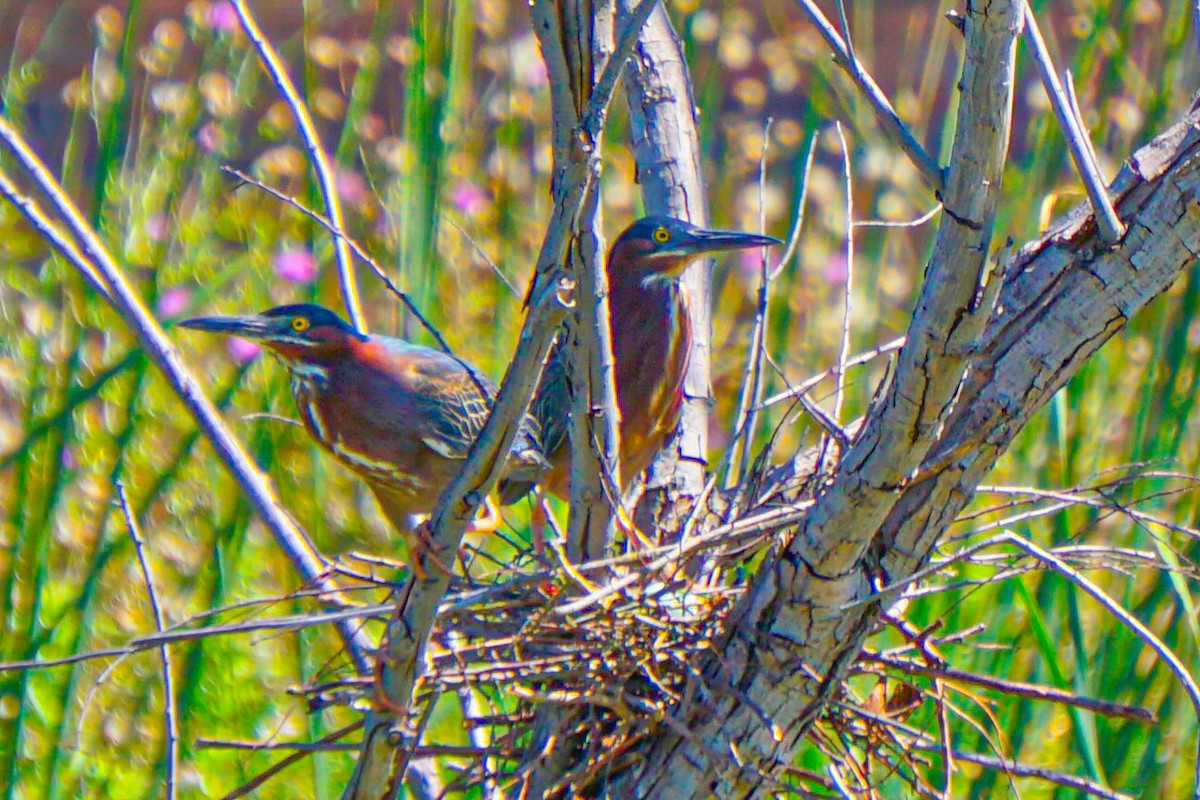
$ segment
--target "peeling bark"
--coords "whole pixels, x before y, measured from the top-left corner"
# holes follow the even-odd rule
[[[933,434],[914,478],[904,480],[890,493],[887,513],[866,532],[871,547],[847,566],[836,548],[818,546],[823,535],[862,535],[864,531],[814,531],[811,516],[803,531],[759,572],[732,626],[719,663],[705,664],[705,681],[735,687],[746,702],[715,694],[702,707],[678,708],[674,723],[648,744],[640,764],[605,788],[609,797],[755,797],[767,795],[819,711],[830,688],[858,652],[878,613],[868,578],[875,575],[890,585],[904,580],[927,563],[929,553],[1021,428],[1130,318],[1168,288],[1200,251],[1200,114],[1192,114],[1132,157],[1109,191],[1130,231],[1113,249],[1103,245],[1087,209],[1079,209],[1052,231],[1022,248],[1004,268],[996,304],[977,344],[965,358],[964,378],[953,408]],[[728,747],[737,744],[743,767],[735,764]],[[777,741],[764,719],[784,734]]]

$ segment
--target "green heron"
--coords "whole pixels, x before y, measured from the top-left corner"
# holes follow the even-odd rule
[[[687,293],[679,278],[685,269],[697,259],[709,253],[781,244],[777,238],[749,233],[706,229],[667,216],[648,216],[632,224],[620,235],[610,250],[606,266],[609,288],[610,319],[615,368],[615,384],[621,420],[620,439],[620,481],[623,488],[646,468],[679,421],[692,342]],[[570,447],[566,445],[572,401],[564,346],[553,350],[530,410],[541,425],[541,443],[552,468],[543,481],[550,491],[565,497],[568,487]],[[508,505],[532,490],[534,482],[514,473],[501,482],[501,501]]]
[[[425,573],[416,546],[426,542],[414,516],[431,513],[441,492],[451,481],[485,423],[496,393],[494,384],[470,365],[448,354],[391,337],[360,334],[330,310],[314,303],[281,306],[257,315],[195,318],[181,323],[184,327],[261,341],[290,371],[292,392],[307,432],[327,451],[367,482],[385,515],[406,538],[409,565],[420,574]],[[536,482],[547,467],[538,445],[537,424],[531,417],[524,421],[505,466],[507,478]],[[477,522],[476,529],[494,529],[497,519]]]

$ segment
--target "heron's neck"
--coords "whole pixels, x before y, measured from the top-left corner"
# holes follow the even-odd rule
[[[327,367],[317,362],[294,360],[287,360],[286,365],[290,376],[293,393],[298,395],[320,391],[325,388],[329,375]]]
[[[680,303],[682,288],[678,277],[667,273],[651,272],[631,275],[610,276],[610,306],[621,310],[624,315],[665,314],[670,313],[672,307]]]

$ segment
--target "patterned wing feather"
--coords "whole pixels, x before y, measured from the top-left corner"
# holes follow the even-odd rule
[[[533,424],[537,426],[535,433],[540,436],[541,472],[549,468],[549,464],[559,449],[565,446],[569,429],[569,417],[573,401],[568,369],[566,348],[561,346],[562,336],[560,332],[559,341],[552,350],[530,409]],[[537,483],[537,479],[530,479],[518,474],[500,481],[499,490],[501,504],[508,505],[517,502],[530,492]]]
[[[400,372],[406,376],[405,386],[410,414],[398,423],[413,427],[423,444],[446,459],[464,459],[485,425],[497,392],[495,383],[463,361],[442,352],[396,340],[387,340],[388,356],[408,365]],[[526,415],[512,446],[508,472],[523,477],[537,479],[548,467],[541,454],[540,427],[532,416]]]
[[[468,368],[455,359],[437,351],[430,351],[431,358],[422,361],[416,371],[413,389],[421,400],[417,419],[422,440],[432,449],[447,458],[456,459],[465,458],[472,444],[485,425],[496,391],[494,384],[486,377]]]

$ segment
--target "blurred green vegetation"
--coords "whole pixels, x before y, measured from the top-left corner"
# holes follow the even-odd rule
[[[115,502],[117,482],[126,485],[148,539],[166,617],[173,624],[243,601],[286,597],[298,580],[122,323],[6,204],[0,211],[0,661],[50,659],[120,644],[155,627],[132,547]],[[0,10],[0,102],[86,210],[165,324],[194,313],[231,312],[312,299],[340,306],[329,236],[307,217],[220,171],[234,164],[316,208],[321,206],[294,123],[225,2],[105,6],[70,0],[45,10],[18,2]],[[524,5],[496,0],[415,0],[399,4],[305,2],[264,7],[268,31],[298,81],[334,161],[349,228],[460,352],[499,378],[522,319],[521,305],[478,251],[521,288],[531,271],[548,212],[548,86]],[[913,220],[936,204],[904,157],[879,136],[868,109],[837,72],[818,37],[789,2],[744,5],[686,0],[669,4],[694,74],[713,222],[785,235],[803,180],[810,199],[799,251],[774,284],[768,349],[792,383],[835,364],[840,341],[846,234],[841,155],[830,124],[841,118],[850,134],[856,220]],[[970,722],[951,715],[955,745],[1079,773],[1141,797],[1181,797],[1190,787],[1198,726],[1186,698],[1150,651],[1064,579],[1037,571],[1001,582],[941,591],[908,606],[915,624],[985,630],[945,651],[955,666],[1155,709],[1161,721],[1152,727],[979,692],[950,697]],[[990,483],[1060,489],[1094,481],[1129,463],[1197,475],[1197,275],[1190,273],[1075,377],[1011,448]],[[160,666],[154,653],[0,675],[0,792],[6,798],[161,797],[166,756]],[[181,797],[222,796],[276,761],[280,754],[196,747],[197,738],[314,741],[354,719],[339,709],[312,714],[285,690],[319,675],[337,651],[331,630],[218,637],[175,646],[182,736]],[[1185,108],[1197,75],[1186,3],[1036,3],[1061,65],[1074,71],[1088,126],[1110,177],[1122,159]],[[283,370],[246,350],[182,332],[175,339],[278,488],[285,504],[325,552],[390,552],[388,531],[363,488],[279,417],[294,415]],[[932,152],[948,153],[961,43],[936,3],[849,3],[856,49]],[[1066,149],[1029,64],[1022,60],[1016,129],[997,233],[1023,242],[1078,196]],[[903,332],[936,222],[915,228],[857,227],[853,343],[863,350]],[[754,309],[758,264],[733,258],[716,265],[713,457],[727,447]],[[1090,573],[1195,666],[1199,649],[1191,582],[1149,569]],[[1080,505],[1012,528],[1042,543],[1101,542],[1194,559],[1195,543]],[[610,235],[641,212],[623,112],[616,110],[606,147],[605,214]],[[348,753],[311,756],[254,796],[336,798],[352,764]],[[1196,493],[1165,476],[1122,488],[1117,499],[1185,525],[1196,525]],[[958,763],[954,797],[1066,797],[1065,792]],[[426,341],[424,331],[365,269],[359,275],[374,329]],[[852,375],[846,415],[862,413],[884,368],[881,361]],[[966,532],[1012,511],[1005,496],[981,495]],[[779,457],[815,441],[813,426],[787,418]],[[304,610],[305,603],[282,598],[220,619]],[[439,742],[466,743],[450,711],[432,729]],[[785,419],[782,405],[764,415],[760,438]],[[908,722],[937,729],[928,700]],[[817,135],[816,166],[803,176],[806,141]],[[899,777],[881,781],[882,796],[907,796]],[[987,578],[993,569],[971,566],[958,579]],[[767,117],[766,184],[758,183]],[[517,539],[527,527],[519,509],[511,521]],[[799,761],[820,770],[815,748]],[[772,373],[767,393],[787,386]],[[873,678],[852,683],[867,695]],[[872,644],[897,645],[891,632]]]

